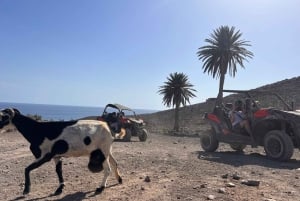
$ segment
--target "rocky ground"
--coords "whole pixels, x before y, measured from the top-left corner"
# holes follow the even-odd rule
[[[243,153],[234,152],[227,144],[221,144],[217,152],[208,154],[202,151],[200,147],[199,137],[181,137],[152,133],[146,142],[140,142],[134,137],[132,142],[114,142],[113,147],[113,152],[119,164],[120,171],[123,177],[123,184],[119,185],[113,176],[109,176],[108,186],[102,194],[95,195],[94,191],[99,185],[104,173],[93,174],[87,170],[87,158],[68,158],[63,161],[63,172],[66,183],[65,191],[60,196],[51,196],[58,185],[58,181],[55,171],[54,163],[50,162],[31,173],[32,183],[32,190],[30,195],[22,196],[24,181],[24,168],[34,160],[29,150],[28,144],[19,133],[15,131],[1,133],[0,138],[0,200],[9,200],[13,201],[20,200],[34,201],[43,200],[61,200],[70,201],[93,200],[151,200],[155,201],[166,200],[223,200],[229,201],[254,200],[260,201],[299,200],[300,194],[300,153],[296,149],[293,158],[288,162],[278,162],[267,159],[262,148],[255,148],[247,147]]]

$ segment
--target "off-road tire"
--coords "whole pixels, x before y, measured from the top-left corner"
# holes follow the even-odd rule
[[[130,142],[131,141],[132,133],[131,129],[127,128],[126,129],[126,134],[123,139],[123,141],[128,142]]]
[[[219,145],[219,142],[216,137],[215,132],[212,128],[210,131],[205,133],[201,134],[200,139],[201,146],[204,151],[208,152],[212,152],[216,151]]]
[[[138,136],[140,141],[143,142],[145,142],[147,140],[148,134],[147,130],[146,129],[142,129],[139,134],[139,136]]]
[[[241,152],[245,149],[246,145],[238,143],[233,143],[229,144],[232,149],[238,152]]]
[[[267,133],[264,138],[264,148],[267,156],[272,159],[282,161],[286,161],[290,159],[292,157],[294,149],[293,143],[291,139],[285,132],[278,130],[272,130]]]

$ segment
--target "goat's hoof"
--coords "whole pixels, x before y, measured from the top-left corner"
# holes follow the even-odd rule
[[[103,191],[105,187],[104,186],[100,186],[102,187],[97,188],[95,194],[99,194],[103,192],[101,191]]]
[[[29,193],[29,189],[25,188],[23,192],[23,195],[27,195]]]
[[[122,184],[122,178],[120,176],[118,179],[119,184]]]
[[[56,197],[56,195],[60,195],[63,191],[63,189],[65,185],[63,184],[61,184],[57,189],[54,194]]]

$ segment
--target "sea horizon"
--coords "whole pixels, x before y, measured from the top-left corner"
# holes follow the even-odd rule
[[[0,102],[0,109],[11,108],[15,108],[19,110],[22,114],[27,115],[37,115],[41,116],[43,120],[53,120],[57,121],[66,120],[73,120],[83,118],[89,116],[101,116],[103,112],[105,106],[101,107],[93,106],[82,106],[62,105],[50,104],[28,103],[3,102]],[[136,113],[137,114],[144,114],[149,113],[156,112],[156,110],[138,109],[133,109]]]

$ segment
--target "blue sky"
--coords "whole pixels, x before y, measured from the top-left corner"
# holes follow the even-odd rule
[[[162,103],[162,96],[156,93],[171,72],[182,72],[188,75],[190,81],[197,91],[197,97],[191,100],[192,104],[198,103],[217,95],[219,81],[202,72],[202,62],[198,60],[196,53],[199,47],[206,45],[204,41],[214,30],[222,25],[234,26],[243,33],[242,39],[250,41],[252,46],[248,49],[254,53],[254,57],[245,63],[245,69],[239,68],[235,78],[226,77],[224,88],[239,89],[250,89],[300,75],[299,61],[300,45],[300,15],[299,11],[300,1],[294,0],[184,0],[88,0],[0,0],[0,102],[13,102],[89,106],[104,106],[110,102],[118,102],[133,108],[162,110],[167,109]]]

